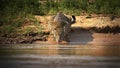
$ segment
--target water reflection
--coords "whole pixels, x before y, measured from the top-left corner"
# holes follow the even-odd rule
[[[1,45],[0,48],[0,67],[3,68],[90,68],[88,67],[95,68],[114,68],[112,67],[119,68],[120,66],[120,55],[119,50],[120,52],[120,46],[110,45],[112,46],[102,46],[84,45],[85,46],[79,45],[36,45],[32,44],[28,45],[24,45],[20,44],[22,45]]]
[[[109,46],[99,46],[87,45],[81,46],[83,45],[35,45],[31,44],[33,45],[6,45],[0,46],[0,52],[1,52],[0,54],[2,55],[6,55],[11,54],[9,55],[16,54],[32,54],[47,55],[77,55],[79,56],[84,55],[99,56],[120,56],[119,50],[120,52],[120,46],[111,45]]]

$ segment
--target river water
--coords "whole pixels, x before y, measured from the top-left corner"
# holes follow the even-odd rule
[[[14,45],[0,45],[0,68],[120,68],[120,46],[115,45],[105,46],[100,46],[88,45],[58,45],[34,44],[16,44]]]

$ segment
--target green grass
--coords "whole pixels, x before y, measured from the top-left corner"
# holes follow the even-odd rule
[[[119,0],[94,0],[91,2],[88,1],[90,0],[63,0],[59,2],[55,2],[54,0],[50,1],[51,0],[45,0],[47,1],[43,3],[39,2],[41,0],[10,0],[12,1],[6,0],[0,0],[0,5],[1,3],[0,9],[1,11],[0,12],[3,16],[3,17],[7,16],[7,20],[8,19],[13,18],[17,16],[16,14],[22,13],[20,14],[24,15],[28,14],[39,15],[50,15],[55,14],[60,11],[61,11],[67,14],[72,14],[70,13],[77,15],[78,15],[83,12],[90,13],[94,13],[109,14],[120,14],[120,4]],[[9,17],[11,16],[12,14],[12,17]],[[9,14],[10,16],[8,17]]]
[[[41,25],[39,24],[39,20],[38,22],[37,19],[34,18],[34,15],[51,15],[56,14],[56,13],[61,11],[66,14],[80,15],[80,14],[84,12],[84,13],[91,14],[109,14],[120,15],[120,4],[119,0],[94,0],[91,2],[88,1],[90,0],[62,0],[59,2],[55,2],[54,0],[50,1],[52,0],[46,0],[43,4],[42,0],[40,3],[40,0],[0,0],[0,30],[3,30],[1,31],[0,32],[2,34],[7,34],[11,33],[16,32],[16,29],[18,29],[23,26],[28,23],[34,25],[40,29],[38,32],[40,32],[42,27],[37,25]],[[26,33],[28,33],[32,30],[26,29]]]
[[[93,2],[89,2],[89,0],[64,0],[60,2],[49,1],[45,2],[45,4],[41,6],[44,6],[42,7],[47,9],[45,9],[47,13],[46,14],[45,12],[46,16],[48,12],[48,15],[51,14],[49,15],[55,14],[60,11],[65,12],[63,13],[70,14],[79,15],[83,12],[85,12],[89,14],[95,13],[98,14],[98,13],[101,14],[119,14],[120,12],[119,11],[120,7],[120,3],[119,0],[113,0],[115,1],[111,0],[104,0],[106,1],[102,0],[93,0]]]

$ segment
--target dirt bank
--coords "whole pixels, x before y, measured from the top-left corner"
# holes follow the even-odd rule
[[[78,27],[72,27],[72,31],[70,32],[70,36],[71,42],[69,43],[62,43],[64,44],[68,44],[73,45],[71,44],[78,45],[87,45],[85,44],[92,45],[120,45],[120,41],[119,43],[120,39],[120,33],[115,34],[111,33],[96,33],[89,30]],[[54,41],[52,41],[51,39],[45,42],[37,41],[33,42],[36,44],[42,44],[40,43],[47,44],[58,44]]]
[[[72,31],[70,33],[71,42],[68,44],[74,44],[79,45],[83,44],[82,45],[86,44],[95,45],[119,45],[120,43],[119,44],[120,36],[120,26],[119,28],[120,24],[119,25],[120,18],[118,17],[117,17],[112,20],[111,21],[111,17],[109,16],[98,16],[94,15],[88,18],[88,16],[77,16],[76,19],[77,20],[75,24],[72,25]],[[47,23],[50,17],[51,16],[44,17],[42,18],[41,16],[37,16],[37,19],[43,21]],[[50,39],[49,41],[46,41],[46,44],[56,44],[56,42],[55,42]],[[37,41],[34,43],[42,43],[38,41]]]
[[[68,44],[84,45],[84,44],[97,45],[120,45],[120,41],[119,43],[120,37],[120,23],[119,25],[120,18],[118,17],[117,17],[112,20],[111,21],[111,17],[92,16],[88,18],[88,16],[77,16],[76,19],[77,19],[76,23],[72,25],[72,31],[70,32],[70,36],[71,42]],[[43,32],[47,32],[48,33],[43,33],[43,35],[32,34],[29,36],[23,38],[19,37],[15,38],[7,37],[8,38],[4,37],[0,37],[0,42],[1,40],[0,44],[12,44],[10,43],[15,44],[28,43],[39,44],[43,43],[44,44],[56,44],[56,42],[52,40],[49,36],[49,32],[48,29],[47,24],[51,16],[35,16],[41,23],[41,24],[44,28]]]

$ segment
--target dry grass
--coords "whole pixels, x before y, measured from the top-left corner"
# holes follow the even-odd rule
[[[103,27],[110,26],[111,27],[116,26],[120,26],[120,22],[119,24],[120,18],[115,18],[115,19],[111,21],[111,18],[109,17],[100,16],[92,17],[91,15],[91,18],[85,18],[88,16],[79,16],[75,17],[77,18],[77,24],[78,22],[80,26],[83,27]],[[75,25],[72,26],[79,26],[75,24]]]
[[[80,16],[77,22],[78,24],[79,22],[80,27],[89,29],[95,32],[106,33],[113,33],[111,32],[115,33],[119,33],[120,31],[120,18],[119,17],[112,20],[111,21],[111,17],[105,16],[107,17],[101,16],[94,17],[94,16],[90,18],[86,18],[86,16]],[[75,26],[75,25],[74,24],[74,26]]]
[[[89,19],[87,15],[83,16],[76,16],[76,23],[71,26],[74,27],[79,27],[89,29],[95,32],[107,33],[116,32],[114,33],[118,32],[116,33],[120,32],[120,29],[119,31],[120,27],[120,17],[117,17],[112,20],[111,21],[111,17],[109,16],[100,16],[96,15],[90,16],[90,17]],[[48,27],[46,27],[48,22],[49,21],[51,16],[35,16],[38,20],[42,22],[42,26],[44,26],[44,28],[48,29],[46,28]]]

